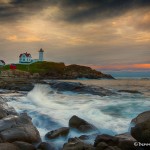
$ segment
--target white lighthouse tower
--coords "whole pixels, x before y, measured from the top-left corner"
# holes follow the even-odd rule
[[[41,48],[39,51],[39,61],[43,61],[44,60],[43,57],[44,50]]]

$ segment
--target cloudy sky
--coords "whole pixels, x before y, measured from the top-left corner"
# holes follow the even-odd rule
[[[45,51],[44,58],[49,61],[64,62],[67,64],[78,64],[91,66],[96,69],[107,70],[117,70],[146,71],[150,70],[150,0],[0,0],[0,59],[7,61],[5,63],[18,62],[19,53],[30,52],[33,58],[38,58],[38,50],[42,47]]]

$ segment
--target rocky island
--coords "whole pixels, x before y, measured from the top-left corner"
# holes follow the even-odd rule
[[[95,79],[114,79],[111,75],[105,74],[95,70],[91,68],[86,66],[75,65],[70,65],[66,66],[64,63],[48,62],[44,61],[42,62],[38,62],[30,64],[16,64],[16,69],[14,70],[10,70],[10,66],[8,65],[4,66],[1,70],[1,76],[3,77],[7,77],[26,78],[31,78],[48,79],[76,79],[80,78]]]

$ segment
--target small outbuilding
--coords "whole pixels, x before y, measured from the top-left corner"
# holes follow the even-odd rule
[[[0,66],[5,66],[5,62],[2,60],[0,60]]]

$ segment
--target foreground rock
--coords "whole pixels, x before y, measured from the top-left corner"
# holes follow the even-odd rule
[[[38,131],[34,126],[32,123],[31,118],[25,113],[18,115],[14,109],[14,108],[8,106],[8,105],[0,96],[0,141],[3,142],[10,142],[21,141],[31,143],[37,143],[41,141],[40,136]]]
[[[80,139],[76,138],[70,138],[68,141],[68,143],[65,143],[62,150],[95,150],[95,149],[92,145],[83,143]]]
[[[131,129],[131,134],[138,142],[145,143],[150,143],[150,119],[147,120],[141,123],[136,124],[134,128],[133,126]]]
[[[82,132],[88,132],[97,130],[97,128],[93,125],[82,119],[77,116],[76,117],[75,115],[71,117],[69,121],[69,127],[75,128],[76,129]]]
[[[90,86],[82,84],[78,82],[71,82],[55,81],[50,81],[49,83],[52,88],[58,91],[68,91],[75,92],[81,94],[90,94],[94,95],[105,96],[114,95],[115,93],[107,89],[102,88],[102,87],[91,85]]]
[[[59,150],[51,143],[41,142],[43,143],[39,143],[41,144],[39,145],[37,150]]]
[[[11,115],[4,118],[0,120],[0,137],[3,142],[8,142],[21,141],[31,143],[37,143],[41,141],[40,136],[38,131],[33,125],[31,121],[31,118],[26,114],[22,114],[18,116]]]
[[[17,146],[20,150],[36,150],[35,146],[34,146],[31,144],[24,142],[19,141],[15,141],[13,144]]]
[[[48,132],[45,136],[50,139],[52,139],[60,137],[66,137],[67,136],[69,132],[69,128],[67,127],[62,127],[64,128],[59,128],[59,129]]]
[[[107,149],[118,150],[137,150],[137,149],[134,145],[135,139],[128,135],[128,137],[126,134],[124,135],[113,136],[105,134],[101,135],[98,135],[95,140],[94,146],[96,147],[96,150],[105,149],[109,148]]]
[[[133,119],[132,118],[131,124],[135,124],[135,125],[146,121],[146,120],[150,119],[150,111],[145,111],[147,112],[144,112],[140,114],[136,117]]]
[[[8,143],[0,143],[0,150],[22,150],[20,149],[16,146],[14,144]]]

